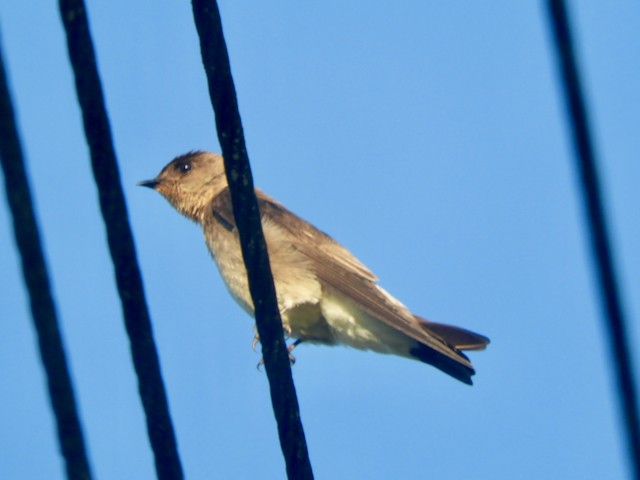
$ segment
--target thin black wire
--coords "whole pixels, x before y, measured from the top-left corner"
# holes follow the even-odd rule
[[[163,479],[183,479],[183,473],[163,382],[149,314],[132,236],[107,114],[84,2],[80,0],[60,0],[59,7],[66,34],[69,54],[75,77],[76,89],[82,112],[85,132],[90,151],[92,168],[99,195],[100,207],[106,227],[109,247],[115,270],[116,281],[120,297],[141,399],[146,417],[147,430],[154,455],[157,477]]]
[[[548,0],[547,5],[554,36],[556,50],[564,84],[566,105],[570,119],[584,202],[590,230],[591,245],[597,272],[605,315],[605,319],[620,401],[623,413],[628,448],[636,479],[640,479],[640,425],[638,413],[638,402],[630,351],[626,333],[625,318],[621,302],[614,266],[596,165],[595,153],[590,132],[588,114],[580,81],[566,5],[563,0]]]
[[[214,110],[219,141],[222,149],[237,227],[239,232],[243,256],[247,270],[250,290],[255,309],[256,324],[260,338],[265,368],[269,380],[272,403],[278,427],[279,437],[289,479],[313,479],[313,474],[309,458],[287,351],[280,318],[269,260],[261,225],[240,115],[217,3],[213,0],[193,0],[192,5],[196,27],[199,35],[202,58],[207,77],[210,96]]]
[[[0,50],[0,160],[4,173],[6,194],[12,217],[14,233],[21,260],[23,277],[27,287],[34,326],[37,333],[40,356],[45,370],[50,399],[56,422],[58,439],[64,460],[68,479],[79,480],[88,480],[92,477],[73,389],[58,323],[57,316],[42,248],[24,163],[24,157],[19,137],[2,55]]]

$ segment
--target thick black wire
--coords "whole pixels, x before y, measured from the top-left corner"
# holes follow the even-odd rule
[[[625,318],[620,298],[608,235],[606,221],[600,189],[592,138],[590,132],[588,114],[581,86],[566,5],[563,0],[547,0],[547,6],[565,91],[566,107],[569,115],[580,176],[585,209],[590,230],[590,237],[605,313],[606,325],[619,395],[624,417],[623,422],[627,437],[627,444],[636,479],[640,479],[640,426],[638,412],[638,402],[631,356],[626,333]]]
[[[56,422],[58,439],[65,462],[67,478],[75,480],[88,480],[92,478],[71,380],[58,323],[57,316],[42,248],[24,163],[24,158],[18,132],[2,55],[0,50],[0,160],[4,173],[6,194],[12,217],[15,237],[21,260],[23,277],[28,290],[31,311],[37,336],[41,359],[45,370],[50,399]]]
[[[99,195],[99,201],[107,232],[108,243],[115,271],[116,281],[120,297],[141,399],[146,416],[147,429],[155,460],[157,475],[159,479],[183,479],[183,474],[156,349],[149,315],[122,188],[107,114],[85,7],[83,0],[60,0],[59,7],[66,34],[69,54],[75,77],[76,90],[81,108],[86,138],[89,146],[93,172]]]
[[[248,274],[249,285],[255,309],[256,324],[260,337],[265,368],[269,380],[272,403],[278,427],[279,437],[289,479],[312,479],[313,475],[300,414],[274,288],[273,279],[259,214],[231,70],[218,7],[215,0],[193,0],[192,5],[196,27],[199,35],[202,58],[208,82],[209,91],[215,114],[217,131],[224,158],[235,218],[239,233],[243,255]]]

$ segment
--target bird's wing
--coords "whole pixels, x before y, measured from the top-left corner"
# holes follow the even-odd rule
[[[256,193],[261,214],[269,218],[291,235],[295,236],[297,246],[313,260],[331,257],[333,265],[375,283],[379,279],[345,248],[328,235],[293,213],[281,204],[256,188]]]
[[[437,335],[429,331],[410,313],[408,309],[376,284],[377,278],[347,250],[330,237],[288,210],[282,205],[261,192],[257,191],[261,214],[272,221],[296,238],[295,246],[305,255],[311,259],[318,278],[326,285],[350,299],[372,316],[420,343],[433,349],[469,369],[473,372],[472,365],[464,355]]]
[[[378,280],[376,276],[347,250],[329,236],[287,209],[281,204],[256,188],[256,194],[261,215],[270,219],[287,234],[296,237],[296,246],[311,258],[315,256],[322,258],[331,256],[335,266],[368,280],[374,282]],[[231,227],[235,228],[235,222],[228,186],[213,199],[212,206],[214,216],[221,222],[226,223],[227,228]]]

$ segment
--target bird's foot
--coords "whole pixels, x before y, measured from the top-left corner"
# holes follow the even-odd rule
[[[253,328],[254,332],[254,336],[252,342],[252,348],[254,352],[255,352],[257,348],[257,344],[259,343],[260,339],[259,335],[257,331],[257,326],[254,324]]]
[[[296,359],[294,355],[291,353],[299,344],[303,342],[303,339],[297,339],[291,344],[287,347],[288,357],[289,357],[290,365],[292,366],[296,363]],[[264,358],[261,358],[261,359],[256,367],[259,371],[260,367],[264,365]]]
[[[303,342],[303,339],[297,339],[291,344],[287,347],[287,349],[289,360],[291,365],[295,365],[296,359],[291,352],[301,343]]]
[[[260,338],[259,334],[257,330],[257,326],[255,323],[253,327],[254,335],[252,342],[252,348],[254,352],[255,352],[257,348],[257,344],[260,342]],[[283,329],[285,338],[285,340],[290,338],[291,333],[291,329],[287,324],[283,325]]]

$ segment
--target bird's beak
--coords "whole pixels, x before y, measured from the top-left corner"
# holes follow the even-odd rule
[[[147,180],[139,182],[135,185],[140,186],[147,187],[153,189],[157,188],[155,187],[160,183],[157,179],[153,179],[151,180]]]

